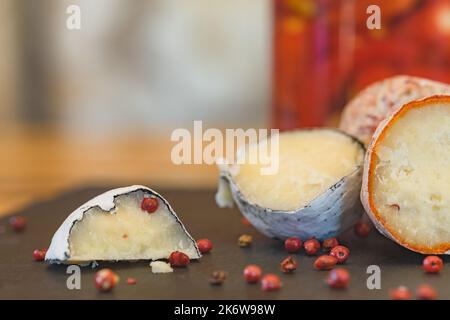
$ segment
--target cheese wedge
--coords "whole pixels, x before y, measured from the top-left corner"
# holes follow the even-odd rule
[[[143,186],[132,186],[111,190],[89,201],[70,214],[57,231],[54,236],[46,255],[46,261],[53,263],[87,264],[94,261],[149,260],[167,259],[173,251],[182,251],[192,259],[200,259],[200,254],[195,242],[167,201],[155,191]],[[155,200],[155,211],[150,213],[144,210],[142,206],[143,201],[149,197]]]
[[[340,129],[347,133],[356,137],[367,145],[370,143],[372,136],[380,122],[403,105],[408,102],[424,98],[433,95],[450,94],[450,85],[422,78],[402,75],[376,82],[359,93],[345,106],[341,116]]]

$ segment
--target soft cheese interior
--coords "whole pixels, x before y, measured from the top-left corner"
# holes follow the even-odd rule
[[[70,261],[115,260],[153,260],[167,258],[174,250],[182,251],[192,258],[199,256],[191,240],[186,234],[180,224],[171,213],[164,203],[159,199],[159,206],[156,212],[150,214],[142,210],[140,206],[144,194],[141,190],[132,193],[115,197],[115,203],[116,207],[112,213],[103,211],[98,207],[93,207],[86,212],[83,219],[75,223],[71,230],[69,239],[70,255]]]
[[[386,133],[376,149],[377,159],[373,184],[373,198],[377,210],[387,225],[397,232],[400,237],[410,244],[428,247],[432,247],[443,242],[450,242],[450,105],[437,105],[411,109],[399,118]]]
[[[261,175],[261,168],[268,165],[248,161],[238,166],[233,178],[239,189],[250,202],[266,208],[288,211],[298,209],[306,205],[344,177],[356,170],[358,166],[362,165],[364,154],[363,148],[351,138],[333,130],[307,130],[282,133],[279,136],[279,169],[277,174],[271,175]],[[257,159],[258,146],[251,146],[245,155],[246,159]]]

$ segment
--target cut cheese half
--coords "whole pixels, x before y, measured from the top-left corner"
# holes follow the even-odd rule
[[[260,148],[265,148],[265,141],[249,146],[239,159],[246,159],[242,162],[228,167],[222,166],[218,192],[216,199],[219,206],[226,206],[230,204],[229,197],[230,193],[222,189],[229,187],[232,197],[248,220],[258,229],[265,234],[273,237],[282,238],[297,236],[305,239],[313,237],[321,239],[336,235],[349,225],[361,214],[359,196],[363,161],[365,149],[359,141],[339,131],[330,129],[310,129],[282,133],[270,139],[278,139],[279,150],[278,154],[279,164],[277,174],[262,174],[262,169],[268,164],[256,163],[247,160],[256,158]]]
[[[449,253],[450,247],[450,96],[436,96],[408,103],[379,125],[366,156],[361,197],[366,211],[377,227],[383,234],[409,249],[426,254],[440,254]]]
[[[192,259],[200,258],[200,254],[194,240],[189,234],[167,201],[155,191],[143,186],[133,186],[111,190],[89,201],[70,214],[55,234],[46,255],[46,260],[53,263],[75,263],[86,264],[93,261],[148,260],[167,259],[173,251],[182,251]],[[150,213],[142,209],[141,203],[147,198],[156,199],[157,207],[156,211]]]
[[[272,175],[261,175],[263,164],[246,162],[238,167],[233,176],[234,181],[247,200],[260,206],[274,210],[291,211],[305,206],[340,180],[354,171],[363,163],[363,150],[355,140],[341,133],[331,130],[305,130],[279,134],[279,173]],[[258,146],[252,146],[246,156],[248,159],[255,158],[258,153]]]

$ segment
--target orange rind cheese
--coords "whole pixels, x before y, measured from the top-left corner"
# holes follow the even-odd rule
[[[450,96],[433,96],[424,99],[408,102],[380,123],[367,150],[362,181],[361,200],[368,215],[382,234],[408,249],[425,254],[450,254]]]

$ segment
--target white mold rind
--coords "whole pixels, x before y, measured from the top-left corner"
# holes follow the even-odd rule
[[[50,246],[46,254],[45,260],[50,263],[67,263],[70,258],[69,238],[71,230],[75,223],[83,219],[85,212],[92,208],[97,207],[110,214],[114,214],[115,204],[115,198],[119,196],[129,194],[133,192],[140,191],[159,198],[180,225],[188,238],[191,240],[197,254],[189,257],[192,259],[197,259],[201,257],[200,251],[198,249],[196,242],[188,232],[183,224],[167,200],[155,191],[147,187],[139,185],[134,185],[132,186],[119,188],[108,191],[92,199],[81,206],[71,213],[65,220],[53,236]]]
[[[254,227],[267,236],[284,240],[290,237],[298,237],[304,240],[314,237],[321,240],[336,236],[350,227],[361,217],[363,210],[359,199],[362,177],[363,166],[361,164],[350,174],[344,177],[325,192],[320,195],[310,202],[307,206],[291,211],[286,211],[274,210],[262,207],[254,203],[250,203],[239,190],[230,173],[222,168],[220,175],[219,188],[217,195],[226,193],[220,188],[228,187],[236,204],[241,212],[249,221]],[[350,136],[360,146],[363,151],[365,151],[364,147],[361,142]],[[221,205],[221,203],[229,203],[218,200],[218,205],[222,207],[229,207],[229,205]]]

